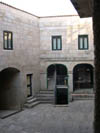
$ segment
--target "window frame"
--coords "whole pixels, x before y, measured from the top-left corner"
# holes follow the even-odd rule
[[[28,90],[28,86],[30,90],[30,95],[28,95],[28,97],[32,96],[32,78],[33,74],[27,74],[27,79],[29,76],[30,83],[28,84],[27,82],[27,88]]]
[[[60,35],[56,36],[52,36],[52,51],[57,51],[62,50],[62,36]],[[53,39],[56,39],[56,49],[54,49],[53,44]],[[57,40],[60,39],[60,49],[58,49],[58,47]]]
[[[10,31],[3,31],[3,49],[6,50],[13,50],[13,33]],[[11,35],[11,41],[10,45],[11,47],[9,49],[9,42],[8,41],[9,41],[8,37],[10,33]],[[7,48],[5,46],[5,33],[7,33]]]
[[[89,48],[89,44],[88,35],[84,34],[86,35],[78,35],[78,50],[88,50]],[[87,48],[85,48],[84,39],[85,38],[87,38]],[[82,38],[82,43],[83,47],[81,49],[80,46],[80,38]]]

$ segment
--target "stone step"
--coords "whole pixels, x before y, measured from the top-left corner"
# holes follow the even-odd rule
[[[27,108],[32,108],[37,105],[40,104],[40,101],[34,101],[36,102],[28,103],[27,103],[23,105]]]
[[[41,100],[39,101],[44,100],[54,100],[54,97],[37,97],[37,100]]]
[[[79,89],[74,91],[74,94],[93,94],[94,92],[93,88],[89,89]]]
[[[41,94],[54,94],[54,91],[52,90],[42,90],[38,93]]]
[[[55,104],[55,102],[53,101],[40,101],[40,103],[47,104]]]
[[[73,98],[73,100],[93,100],[95,98],[80,98],[76,97],[78,98]]]
[[[41,90],[37,95],[35,98],[33,96],[28,98],[27,97],[27,101],[24,106],[27,108],[31,108],[35,106],[40,103],[54,103],[54,91],[52,90]]]
[[[54,97],[54,94],[50,94],[52,93],[48,94],[50,93],[44,94],[45,93],[40,93],[36,96],[39,97]]]
[[[94,94],[74,94],[73,92],[72,96],[76,96],[85,97],[94,97]]]
[[[94,99],[94,94],[72,94],[72,100],[89,100]]]
[[[41,102],[42,103],[54,103],[54,90],[40,90],[40,91],[37,95],[37,100]]]
[[[31,103],[36,101],[38,99],[36,97],[28,100],[27,101],[26,103]]]
[[[29,96],[31,97],[27,97],[27,101],[34,98],[32,97],[34,96]]]

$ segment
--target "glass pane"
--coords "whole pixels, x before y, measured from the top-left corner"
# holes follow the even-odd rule
[[[79,42],[80,40],[79,45],[80,45],[79,48],[82,49],[83,49],[83,38],[80,37],[79,40],[80,38]]]
[[[7,40],[5,40],[4,43],[4,48],[7,48]]]
[[[88,41],[86,36],[84,39],[84,48],[87,49],[88,47]]]
[[[7,48],[7,33],[4,33],[4,48]]]
[[[56,38],[53,38],[53,49],[56,50]]]
[[[27,75],[27,85],[30,85],[30,76]]]
[[[8,48],[11,49],[11,42],[12,36],[11,38],[12,34],[10,32],[8,35]]]
[[[4,32],[4,36],[7,36],[7,32]]]
[[[12,40],[8,39],[8,48],[11,49],[11,41]]]
[[[57,40],[57,49],[61,49],[61,39],[59,37]]]
[[[30,87],[27,87],[27,95],[30,95]]]
[[[11,39],[11,33],[8,34],[8,39],[12,40]]]

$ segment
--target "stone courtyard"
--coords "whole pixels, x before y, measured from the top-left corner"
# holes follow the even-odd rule
[[[9,117],[4,119],[0,119],[0,133],[93,133],[93,119],[94,105],[94,101],[92,100],[78,100],[80,101],[75,101],[71,102],[68,106],[57,106],[50,104],[40,104],[35,107],[31,109],[24,109],[23,111]]]

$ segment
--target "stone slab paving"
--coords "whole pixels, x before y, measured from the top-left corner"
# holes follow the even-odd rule
[[[17,113],[21,111],[19,110],[0,110],[0,118],[4,119],[5,118]]]
[[[94,101],[92,100],[86,100],[82,101],[74,101],[71,103],[70,103],[68,107],[59,106],[55,106],[51,104],[41,104],[31,109],[26,109],[23,111],[7,118],[5,119],[0,119],[0,133],[93,133],[93,121]]]

